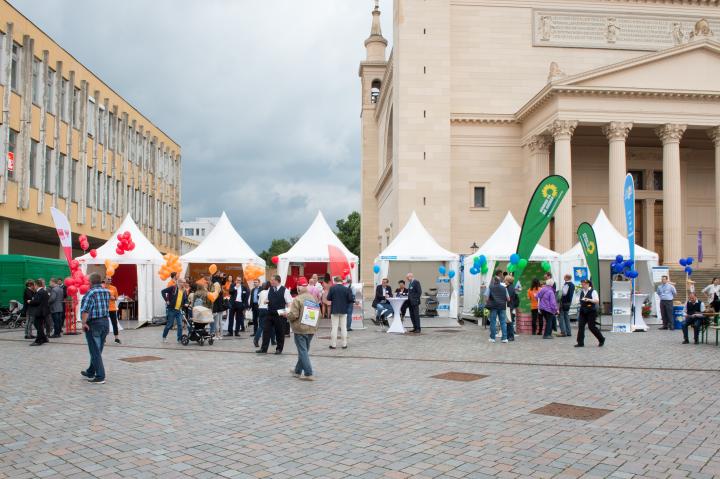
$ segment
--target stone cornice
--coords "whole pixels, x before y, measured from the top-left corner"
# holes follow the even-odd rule
[[[462,123],[469,124],[475,123],[484,124],[511,124],[517,122],[515,115],[509,114],[483,115],[468,113],[458,113],[456,114],[451,114],[450,119],[451,123],[464,124]]]
[[[697,6],[701,7],[708,6],[720,6],[720,0],[606,0],[603,2],[594,2],[613,5],[621,5],[625,4],[632,5],[678,5]],[[533,0],[451,0],[449,4],[454,5],[474,6],[472,5],[483,6],[487,5],[496,6],[535,6],[538,4]]]

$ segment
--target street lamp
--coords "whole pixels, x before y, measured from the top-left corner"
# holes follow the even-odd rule
[[[470,249],[473,255],[479,250],[479,246],[475,243],[477,242],[473,242],[473,243],[470,247]]]

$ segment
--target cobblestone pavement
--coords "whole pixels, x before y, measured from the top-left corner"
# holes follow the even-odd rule
[[[468,324],[457,332],[425,330],[422,335],[390,336],[368,323],[367,330],[351,332],[348,350],[329,350],[329,329],[322,328],[312,343],[312,358],[318,381],[308,383],[291,377],[289,370],[295,363],[294,344],[287,341],[285,354],[257,356],[249,338],[223,340],[211,346],[160,344],[160,327],[122,331],[123,346],[108,345],[104,354],[108,379],[106,385],[88,385],[79,374],[89,358],[81,336],[68,336],[38,348],[29,348],[18,331],[0,333],[0,390],[4,412],[0,418],[0,477],[205,478],[372,477],[503,477],[591,477],[712,478],[720,475],[720,348],[710,345],[681,345],[680,332],[654,331],[629,335],[610,334],[603,349],[591,338],[584,349],[573,348],[570,337],[549,340],[521,335],[513,344],[487,343],[487,331]],[[599,419],[587,421],[539,415],[530,412],[552,402],[613,410]],[[477,373],[488,377],[470,382],[445,381],[431,377],[446,372]],[[118,360],[136,356],[156,356],[162,360],[132,364]]]

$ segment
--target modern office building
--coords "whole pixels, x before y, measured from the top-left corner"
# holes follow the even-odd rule
[[[181,147],[93,73],[7,2],[0,2],[0,94],[2,105],[0,132],[0,254],[27,254],[51,257],[62,257],[49,209],[54,206],[68,215],[74,235],[87,234],[93,247],[103,243],[129,212],[146,236],[162,251],[179,251]]]
[[[181,245],[180,249],[182,254],[189,252],[202,242],[216,225],[220,219],[219,217],[198,217],[193,220],[181,221],[180,233],[181,237]]]
[[[618,230],[624,233],[623,184],[627,172],[634,174],[636,186],[636,242],[660,254],[666,264],[677,264],[679,258],[696,255],[698,231],[702,232],[705,259],[700,268],[720,264],[720,3],[716,0],[591,0],[394,0],[393,48],[388,57],[377,6],[373,12],[371,34],[365,41],[367,57],[360,65],[362,100],[362,279],[369,282],[373,260],[403,227],[413,210],[442,246],[459,253],[470,253],[470,244],[483,244],[509,210],[520,220],[536,183],[549,173],[561,174],[570,181],[571,191],[562,204],[543,243],[562,254],[574,245],[577,226],[584,221],[593,221],[602,207]]]

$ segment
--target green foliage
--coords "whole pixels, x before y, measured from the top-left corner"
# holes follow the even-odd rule
[[[273,256],[277,256],[288,251],[297,241],[299,238],[297,236],[287,239],[273,239],[270,246],[267,250],[263,250],[259,255],[266,263],[268,267],[272,267],[273,264],[271,260]]]
[[[336,222],[336,224],[338,231],[337,236],[346,247],[353,253],[359,257],[360,255],[361,221],[360,213],[354,211],[345,219],[341,219]]]

